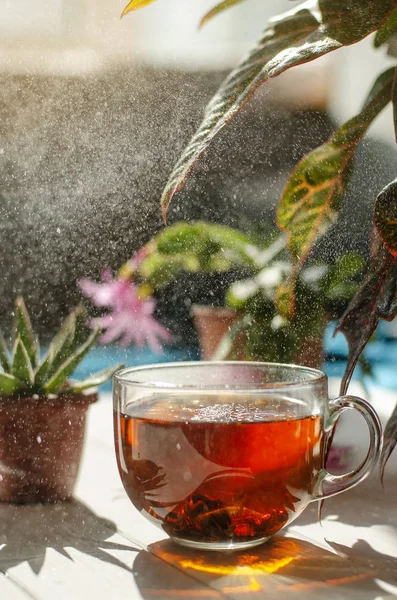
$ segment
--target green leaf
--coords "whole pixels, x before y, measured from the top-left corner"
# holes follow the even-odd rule
[[[48,352],[47,352],[41,363],[37,369],[34,374],[35,386],[41,388],[45,383],[47,379],[51,364],[51,358]]]
[[[274,77],[294,66],[311,61],[343,46],[358,42],[380,26],[397,4],[397,0],[319,0],[309,0],[278,17],[271,19],[257,45],[232,73],[227,78],[206,108],[203,121],[177,163],[166,185],[161,201],[164,219],[174,194],[182,188],[190,171],[217,134],[237,113],[252,95],[256,88],[266,82],[269,77]]]
[[[5,372],[9,373],[11,368],[10,359],[7,346],[3,336],[0,332],[0,363]]]
[[[15,342],[13,350],[13,356],[11,368],[11,375],[20,380],[28,387],[32,386],[34,381],[34,373],[29,355],[25,347],[23,342],[19,336]]]
[[[324,280],[322,286],[322,291],[325,297],[331,300],[350,300],[359,287],[357,282],[358,276],[364,270],[364,261],[362,256],[354,253],[349,253],[339,258],[329,271],[328,275]]]
[[[397,180],[395,180],[384,188],[377,198],[375,205],[375,224],[383,243],[391,254],[397,258]]]
[[[8,373],[4,373],[0,372],[0,396],[12,395],[19,390],[24,388],[23,382],[19,380],[15,377]]]
[[[392,414],[387,423],[384,433],[383,440],[383,444],[380,461],[380,465],[381,481],[383,482],[385,468],[388,460],[395,447],[397,443],[397,404]]]
[[[226,226],[202,222],[181,222],[166,228],[155,237],[148,256],[142,263],[139,268],[140,275],[151,284],[153,288],[157,289],[176,279],[183,272],[224,272],[234,268],[243,267],[251,268],[255,266],[255,261],[259,251],[253,246],[249,237],[237,230]]]
[[[350,303],[339,323],[335,333],[342,332],[347,339],[349,350],[349,355],[341,386],[341,395],[345,394],[349,385],[354,368],[361,353],[375,330],[380,319],[391,320],[397,315],[397,267],[391,254],[387,252],[380,239],[376,239],[376,248],[372,256],[370,266],[361,287]]]
[[[192,253],[184,255],[169,255],[155,254],[145,259],[140,268],[140,273],[143,278],[148,281],[153,288],[158,290],[176,279],[181,273],[186,272],[192,273],[200,271],[199,259]]]
[[[218,4],[208,11],[201,20],[199,25],[200,29],[203,26],[214,17],[222,12],[227,9],[246,0],[224,0]]]
[[[292,362],[299,346],[298,343],[299,338],[293,325],[289,322],[278,317],[272,321],[258,319],[253,321],[247,332],[244,349],[245,359],[285,363]]]
[[[13,334],[14,343],[19,336],[29,356],[31,364],[35,368],[39,359],[39,349],[37,340],[34,335],[29,315],[24,302],[23,298],[20,296],[16,298],[14,311]]]
[[[90,388],[94,387],[98,387],[103,384],[109,381],[117,371],[125,366],[123,362],[119,364],[105,369],[91,376],[80,382],[72,382],[68,389],[70,391],[74,393],[78,393]]]
[[[374,40],[374,45],[377,49],[382,45],[390,40],[397,32],[397,6],[391,13],[388,18],[381,26],[376,33]]]
[[[82,335],[85,328],[85,312],[83,306],[79,305],[76,309],[69,314],[63,322],[59,330],[51,342],[47,352],[35,374],[35,382],[39,387],[43,386],[50,377],[55,374],[61,365],[71,356],[82,341]]]
[[[293,319],[295,312],[295,292],[299,273],[295,268],[284,281],[279,286],[275,295],[275,304],[280,315],[286,319],[289,320]]]
[[[239,230],[224,225],[214,224],[207,222],[195,221],[193,222],[179,222],[162,230],[154,239],[155,245],[158,252],[165,254],[184,254],[188,252],[193,252],[197,254],[210,254],[214,247],[223,251],[232,251],[238,255],[240,261],[247,263],[252,264],[252,260],[247,251],[251,243],[250,238]]]
[[[159,253],[172,255],[190,252],[194,252],[197,248],[198,239],[200,239],[205,232],[205,227],[204,223],[195,223],[179,222],[163,229],[155,238],[155,248]]]
[[[121,15],[121,19],[122,18],[127,14],[132,11],[134,11],[144,7],[152,3],[155,0],[131,0],[128,4],[124,9]]]
[[[328,229],[336,221],[343,194],[351,173],[352,159],[357,146],[365,134],[372,121],[386,105],[390,101],[395,69],[392,68],[381,74],[376,81],[361,112],[338,129],[325,144],[316,149],[303,158],[292,173],[282,195],[277,211],[277,219],[279,227],[287,231],[289,249],[294,260],[302,263],[315,243]]]
[[[78,348],[60,367],[58,370],[44,386],[44,390],[49,393],[57,393],[67,379],[74,371],[79,364],[87,354],[95,342],[99,335],[101,329],[98,329],[92,333],[85,343]]]
[[[260,290],[259,284],[255,278],[247,278],[249,279],[240,280],[235,282],[230,285],[225,294],[225,302],[227,307],[239,311],[245,310],[248,303],[253,300]]]

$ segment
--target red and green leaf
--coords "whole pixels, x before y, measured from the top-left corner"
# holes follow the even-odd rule
[[[201,124],[176,165],[166,185],[161,201],[164,218],[174,194],[183,187],[187,177],[194,165],[218,133],[237,113],[253,94],[256,88],[266,82],[270,77],[274,77],[294,66],[311,61],[340,47],[358,42],[381,25],[397,5],[397,0],[342,0],[309,0],[282,15],[271,20],[258,43],[234,71],[229,75],[207,107]]]
[[[397,315],[397,264],[392,256],[378,239],[368,272],[360,289],[352,300],[337,327],[336,332],[342,332],[347,339],[349,350],[349,354],[346,368],[341,385],[341,394],[345,394],[349,385],[355,366],[360,355],[376,328],[380,319],[391,320]]]
[[[345,188],[350,177],[353,156],[358,144],[362,139],[371,123],[391,99],[395,70],[392,68],[381,74],[376,81],[361,112],[338,129],[327,142],[304,157],[294,170],[283,192],[277,211],[277,219],[279,227],[287,231],[289,249],[295,262],[303,262],[316,242],[336,220]]]
[[[224,0],[215,6],[204,15],[200,22],[200,28],[203,26],[214,17],[231,7],[246,0]]]

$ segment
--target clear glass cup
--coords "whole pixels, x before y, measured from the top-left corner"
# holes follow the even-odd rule
[[[204,549],[243,549],[262,543],[297,517],[310,502],[335,495],[358,484],[368,475],[378,459],[381,445],[381,425],[373,408],[363,399],[351,395],[328,400],[327,378],[321,371],[293,365],[231,361],[174,363],[123,369],[114,376],[114,428],[116,452],[120,476],[130,500],[143,515],[164,530],[174,541],[186,546]],[[338,417],[346,408],[355,409],[364,417],[369,429],[369,451],[362,465],[345,475],[332,475],[325,470],[328,442]]]

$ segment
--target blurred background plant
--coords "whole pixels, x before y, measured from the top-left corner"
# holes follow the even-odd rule
[[[262,360],[286,362],[297,360],[303,343],[308,349],[317,343],[316,367],[321,365],[322,338],[326,324],[340,315],[356,290],[364,264],[362,257],[352,253],[341,256],[332,265],[315,259],[301,270],[296,289],[296,308],[292,319],[280,315],[276,301],[278,289],[289,277],[293,267],[286,249],[285,236],[274,231],[258,243],[258,234],[248,235],[234,228],[207,222],[179,222],[165,228],[153,238],[131,259],[122,266],[114,279],[110,280],[110,274],[101,284],[85,280],[80,282],[83,293],[91,298],[96,307],[109,307],[113,312],[93,320],[94,327],[99,324],[107,330],[102,339],[105,343],[120,338],[125,344],[135,340],[141,328],[134,314],[139,316],[140,304],[150,302],[154,308],[153,294],[162,290],[166,295],[168,286],[178,279],[183,279],[188,274],[216,274],[234,273],[234,280],[226,289],[222,306],[231,310],[223,339],[218,338],[212,324],[208,334],[214,338],[212,346],[217,348],[214,358],[222,359],[239,357],[248,360]],[[126,291],[130,303],[131,319],[119,320],[117,306],[122,303]],[[158,332],[164,341],[171,341],[157,323]],[[220,309],[219,319],[225,315]],[[306,361],[308,357],[301,356],[300,360]]]

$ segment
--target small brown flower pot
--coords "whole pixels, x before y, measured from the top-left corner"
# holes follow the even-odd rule
[[[192,315],[198,336],[201,360],[211,360],[217,348],[223,337],[240,316],[238,312],[225,308],[202,305],[192,305]],[[314,368],[321,368],[323,360],[323,341],[320,335],[316,338],[310,337],[303,339],[296,355],[293,360],[294,363]],[[234,345],[236,352],[236,360],[244,360],[244,331],[242,331],[236,339]]]
[[[19,503],[48,502],[68,499],[72,496],[82,453],[85,429],[85,418],[88,405],[97,400],[96,394],[67,394],[49,398],[0,397],[0,501]]]
[[[192,305],[192,312],[193,320],[197,331],[200,350],[200,355],[202,360],[211,360],[220,342],[240,316],[238,312],[227,308],[209,306],[205,305]],[[235,342],[236,347],[242,346],[242,340],[239,335]]]

